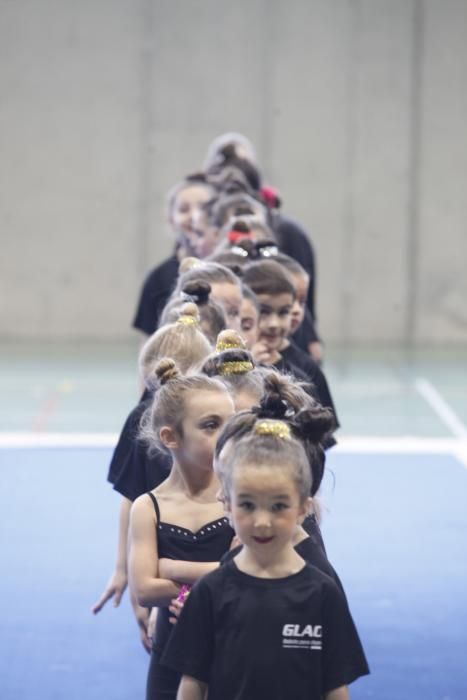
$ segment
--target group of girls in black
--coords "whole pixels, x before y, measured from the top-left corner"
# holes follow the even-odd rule
[[[316,330],[314,253],[303,228],[282,214],[280,198],[272,188],[264,187],[252,145],[240,134],[226,134],[211,143],[203,171],[186,177],[169,192],[169,221],[175,237],[173,255],[149,273],[141,293],[133,325],[148,336],[139,355],[139,371],[145,390],[126,420],[110,463],[108,479],[121,496],[116,566],[105,589],[93,610],[96,614],[110,599],[117,607],[127,586],[143,644],[150,654],[146,700],[283,700],[286,696],[299,700],[347,700],[349,683],[370,672],[341,582],[328,559],[320,530],[319,491],[325,468],[326,450],[333,446],[339,423],[329,387],[321,367],[322,344]]]

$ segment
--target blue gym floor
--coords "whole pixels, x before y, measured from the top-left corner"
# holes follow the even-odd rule
[[[467,421],[466,357],[420,357],[336,354],[328,358],[326,368],[343,424],[342,443],[355,437],[381,440],[368,451],[331,451],[322,495],[324,516],[323,532],[328,554],[342,580],[367,653],[372,673],[351,686],[352,700],[467,700],[467,469],[464,432]],[[22,436],[39,436],[84,434],[117,433],[137,394],[133,347],[108,355],[105,347],[92,355],[69,347],[64,355],[59,349],[43,353],[0,352],[1,433],[0,482],[2,574],[0,580],[0,700],[89,700],[143,698],[148,658],[141,645],[126,595],[119,610],[108,606],[95,618],[90,611],[111,573],[115,554],[118,498],[105,481],[111,447],[21,447]],[[426,448],[391,451],[391,441],[409,436],[421,440],[437,438],[435,453]],[[452,445],[463,445],[458,457]],[[7,447],[12,434],[17,447]],[[425,390],[428,383],[436,393]]]

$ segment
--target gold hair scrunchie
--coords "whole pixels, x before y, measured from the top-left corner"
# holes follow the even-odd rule
[[[253,370],[254,366],[250,361],[227,361],[222,363],[219,371],[222,376],[233,374],[243,374]]]
[[[245,343],[240,340],[236,342],[228,341],[223,341],[221,340],[216,343],[216,354],[226,350],[237,349],[246,349]]]
[[[285,422],[278,420],[274,420],[264,420],[256,423],[254,429],[254,433],[258,435],[271,435],[278,438],[286,440],[291,439],[291,434],[290,427]]]
[[[178,319],[177,319],[176,323],[184,325],[198,325],[198,321],[195,317],[188,315],[183,315]]]

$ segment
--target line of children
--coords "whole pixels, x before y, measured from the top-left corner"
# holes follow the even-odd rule
[[[196,175],[174,187],[169,204],[170,220],[176,236],[176,253],[148,276],[134,325],[149,334],[160,325],[174,320],[187,298],[197,302],[202,324],[193,312],[179,327],[173,344],[146,350],[147,364],[158,377],[150,392],[130,416],[116,448],[110,476],[123,497],[117,570],[94,609],[96,613],[112,597],[117,605],[126,586],[127,564],[134,609],[146,647],[152,646],[146,700],[209,698],[348,698],[346,684],[369,671],[343,592],[342,584],[327,558],[316,515],[316,498],[324,469],[324,448],[334,444],[332,434],[339,424],[324,374],[307,352],[300,351],[288,337],[295,331],[295,337],[310,301],[308,272],[286,256],[277,255],[277,242],[286,251],[284,229],[275,225],[272,240],[267,224],[280,219],[260,201],[256,175],[236,148],[222,149],[220,164],[205,175]],[[237,265],[234,257],[229,268],[206,257],[216,249],[231,253],[222,236],[251,238]],[[194,361],[196,343],[181,335],[181,325],[205,337],[198,373]],[[148,640],[148,610],[158,608],[155,636]],[[185,608],[177,599],[181,590],[194,586]],[[154,458],[159,478],[151,482],[145,471]],[[226,324],[228,329],[219,335],[216,355],[209,355],[214,338]],[[308,330],[303,334],[302,347],[312,352]],[[162,325],[152,338],[163,337],[170,326]],[[231,216],[244,216],[245,230]],[[300,382],[312,383],[311,393],[306,393]],[[198,262],[187,257],[195,252],[204,259]],[[265,671],[273,659],[274,674]],[[246,348],[237,332],[244,332]],[[138,428],[146,442],[137,439]]]

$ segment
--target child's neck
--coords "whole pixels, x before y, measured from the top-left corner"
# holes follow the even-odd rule
[[[242,572],[258,578],[283,578],[298,573],[303,567],[305,563],[303,559],[295,550],[292,541],[288,545],[274,555],[274,557],[260,557],[256,551],[252,551],[248,546],[244,546],[237,556],[234,559],[237,566]]]
[[[286,338],[285,337],[282,341],[281,346],[280,344],[279,352],[281,352],[287,349],[290,345],[290,341]]]
[[[175,490],[184,493],[188,498],[202,502],[210,502],[215,499],[216,494],[219,488],[219,483],[212,469],[200,470],[196,470],[196,474],[191,470],[186,468],[174,458],[170,474],[164,483],[169,490]]]

